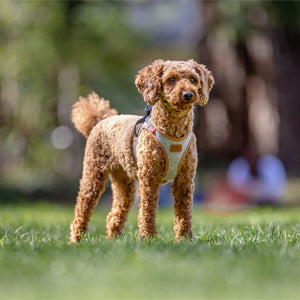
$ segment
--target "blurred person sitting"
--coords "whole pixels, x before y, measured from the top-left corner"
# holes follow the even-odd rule
[[[232,161],[228,168],[226,180],[230,188],[245,194],[250,202],[256,204],[279,204],[283,202],[283,196],[286,188],[287,178],[285,169],[281,161],[276,157],[270,154],[259,156],[254,150],[246,150],[243,156],[237,158]]]
[[[286,188],[287,178],[285,169],[281,161],[276,157],[270,154],[260,156],[253,150],[246,149],[242,155],[231,162],[226,173],[225,178],[219,178],[214,180],[206,190],[204,201],[204,208],[209,211],[215,213],[221,213],[236,212],[254,205],[261,205],[265,204],[278,205],[284,202],[283,196]]]

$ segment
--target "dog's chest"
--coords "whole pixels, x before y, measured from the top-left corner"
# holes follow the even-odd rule
[[[166,163],[163,176],[163,182],[167,182],[174,179],[176,177],[180,170],[183,159],[189,147],[191,140],[192,132],[186,136],[180,139],[171,137],[164,134],[154,127],[150,120],[150,115],[141,126],[138,132],[139,132],[143,129],[151,132],[155,138],[158,145],[162,151],[164,155]],[[138,136],[135,136],[133,140],[133,146],[135,157],[137,157],[136,146],[137,148],[137,142]]]
[[[175,178],[179,172],[181,167],[182,162],[186,152],[188,149],[191,140],[192,132],[186,137],[182,139],[171,139],[163,135],[156,130],[155,132],[155,136],[161,147],[164,153],[166,160],[166,168],[164,177],[163,182],[167,182]]]

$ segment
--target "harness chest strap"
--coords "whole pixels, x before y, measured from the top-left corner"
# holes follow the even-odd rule
[[[143,129],[147,129],[152,132],[164,154],[166,160],[166,164],[165,171],[163,179],[164,182],[170,181],[176,177],[180,170],[183,159],[187,150],[188,150],[191,140],[192,132],[187,135],[186,137],[179,139],[167,136],[162,133],[152,124],[150,118],[150,114],[145,120],[145,122],[141,126],[138,131],[139,133]],[[134,153],[136,157],[137,136],[134,136],[133,145]]]

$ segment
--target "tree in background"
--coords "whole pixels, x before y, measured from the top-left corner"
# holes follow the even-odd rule
[[[94,2],[78,1],[32,2],[0,1],[0,182],[32,190],[41,187],[56,188],[60,183],[64,188],[73,185],[77,189],[77,180],[81,171],[81,159],[84,141],[76,132],[70,122],[70,108],[78,97],[94,90],[111,101],[112,106],[122,113],[142,113],[144,104],[134,85],[134,77],[138,69],[157,58],[170,59],[187,59],[192,57],[206,64],[213,71],[216,81],[209,104],[204,109],[197,108],[195,130],[198,137],[199,155],[203,162],[226,161],[240,154],[246,146],[256,147],[260,153],[270,152],[278,154],[292,174],[299,172],[300,159],[299,150],[300,120],[297,115],[299,111],[299,25],[300,6],[298,2],[276,1],[179,1],[171,6],[164,1],[126,2]]]
[[[134,74],[133,68],[135,53],[139,50],[137,46],[139,38],[128,26],[123,10],[118,6],[101,3],[84,4],[79,1],[45,2],[29,2],[1,1],[0,6],[0,64],[0,180],[27,189],[33,189],[43,186],[51,186],[60,182],[67,182],[77,177],[81,167],[77,162],[83,148],[79,143],[80,139],[70,123],[70,115],[71,107],[80,94],[85,94],[94,89],[104,97],[109,97],[113,106],[117,106],[121,112],[129,112],[136,107],[134,99],[137,95],[133,82]],[[73,141],[72,151],[69,147]],[[123,100],[126,93],[126,101]]]
[[[213,91],[213,98],[206,110],[198,110],[198,119],[196,130],[200,140],[199,151],[205,157],[214,157],[218,156],[233,157],[240,154],[247,147],[255,148],[259,153],[269,153],[278,154],[291,173],[299,172],[300,159],[299,150],[300,144],[299,132],[300,120],[297,115],[300,110],[300,104],[299,99],[300,87],[298,82],[300,66],[299,38],[300,6],[298,2],[264,1],[242,1],[238,2],[216,1],[205,1],[203,17],[204,17],[205,35],[199,45],[199,53],[203,61],[209,65],[214,73],[216,84]]]

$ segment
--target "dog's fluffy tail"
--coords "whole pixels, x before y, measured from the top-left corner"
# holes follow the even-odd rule
[[[80,97],[78,102],[75,103],[72,108],[72,121],[79,132],[88,137],[93,127],[99,122],[110,116],[118,114],[115,109],[110,108],[110,102],[100,97],[94,92],[90,93],[87,97],[88,98]]]

